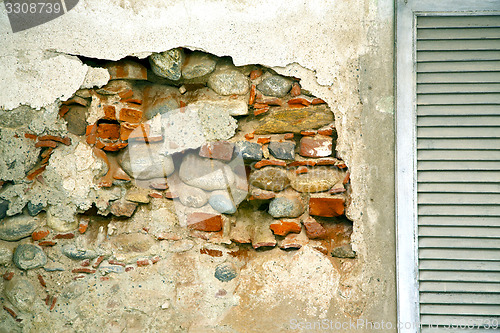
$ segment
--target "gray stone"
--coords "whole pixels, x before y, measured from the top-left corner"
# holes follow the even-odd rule
[[[202,189],[195,187],[190,186],[183,184],[178,187],[178,190],[172,190],[171,192],[178,195],[180,201],[184,206],[197,208],[203,206],[207,203],[208,199],[208,195]]]
[[[257,85],[257,89],[263,93],[264,95],[278,97],[283,97],[290,91],[293,82],[289,79],[279,75],[273,75],[264,79],[261,83]]]
[[[266,167],[262,169],[256,170],[251,174],[249,179],[250,185],[257,187],[264,190],[275,191],[281,191],[286,188],[289,184],[289,180],[286,173],[282,168],[276,167]]]
[[[220,281],[223,282],[228,282],[232,280],[237,277],[237,273],[235,268],[233,264],[229,263],[224,263],[222,264],[221,264],[216,267],[214,276]]]
[[[87,123],[87,108],[82,106],[78,106],[72,105],[69,110],[64,116],[64,118],[67,122],[67,128],[70,133],[81,136],[85,135],[86,131]]]
[[[152,54],[149,58],[152,70],[157,75],[171,80],[178,81],[181,77],[181,68],[185,58],[184,52],[182,48],[175,48],[164,52]]]
[[[338,170],[337,168],[325,166],[318,166],[320,167],[315,167],[309,170],[309,172],[297,175],[293,172],[289,172],[290,183],[292,188],[299,192],[308,193],[327,191],[335,185],[343,180],[345,176],[345,172]]]
[[[198,156],[197,154],[189,154],[184,157],[180,167],[179,174],[180,179],[188,185],[200,188],[204,190],[211,191],[222,189],[225,189],[234,182],[234,175],[229,166],[217,160],[206,159]]]
[[[230,68],[216,69],[210,76],[208,82],[208,86],[212,89],[217,93],[221,95],[243,95],[247,93],[249,89],[249,82],[246,76],[236,69]]]
[[[17,241],[24,238],[29,237],[36,228],[41,224],[39,219],[24,215],[18,215],[16,216],[10,217],[4,220],[2,224],[0,224],[0,239],[7,241]]]
[[[162,143],[145,144],[147,143],[138,143],[134,144],[130,144],[118,154],[118,161],[125,172],[132,177],[138,179],[145,179],[162,178],[171,174],[174,170],[174,164],[171,156],[166,154],[166,156],[161,153],[162,147]]]
[[[9,208],[9,203],[11,203],[7,200],[0,199],[0,220],[1,220],[6,217],[8,208]]]
[[[67,244],[62,247],[62,253],[68,258],[76,260],[91,259],[98,257],[98,253],[95,251],[86,249],[78,248],[73,244]]]
[[[12,259],[13,254],[10,248],[4,247],[0,247],[0,265],[6,265],[10,263]]]
[[[287,217],[292,218],[300,216],[304,211],[305,207],[302,201],[298,197],[292,196],[281,196],[283,197],[278,197],[272,200],[269,205],[269,214],[276,218]]]
[[[149,120],[150,119],[159,114],[165,114],[172,111],[180,108],[180,95],[179,91],[176,87],[161,85],[156,85],[148,86],[144,89],[143,94],[143,99],[148,101],[143,110],[145,118]]]
[[[212,194],[209,199],[208,201],[211,207],[220,213],[229,214],[233,214],[235,213],[237,209],[235,205],[227,192],[225,194],[220,192],[223,192],[221,191],[216,191],[216,193]]]
[[[31,216],[35,216],[39,214],[45,207],[46,206],[42,203],[37,204],[33,204],[30,200],[27,205],[27,210],[29,215]]]
[[[14,263],[19,269],[26,270],[42,267],[47,263],[47,257],[41,247],[31,244],[20,244],[16,249],[14,253],[13,260]]]
[[[23,312],[27,312],[31,311],[35,298],[37,294],[33,285],[29,281],[29,280],[23,277],[14,277],[13,279],[5,283],[5,294],[9,301],[18,309]]]
[[[212,55],[202,52],[196,51],[186,56],[182,69],[182,77],[185,79],[191,79],[203,76],[208,74],[214,71],[216,65],[216,61]]]
[[[351,244],[345,244],[347,245],[340,246],[333,249],[332,250],[331,254],[333,257],[344,258],[355,258],[356,256],[356,252],[352,250],[352,248]]]
[[[116,273],[119,274],[125,272],[125,267],[118,265],[112,265],[108,263],[102,263],[99,267],[99,271],[106,274],[112,273]]]
[[[244,160],[261,160],[263,157],[262,146],[259,144],[254,142],[244,141],[240,141],[235,143],[236,149],[236,153],[241,155]]]
[[[271,154],[275,157],[279,159],[288,160],[293,160],[295,157],[295,144],[296,143],[287,141],[285,142],[279,142],[271,141],[268,146],[268,148]]]

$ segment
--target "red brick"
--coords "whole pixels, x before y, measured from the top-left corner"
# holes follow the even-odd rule
[[[116,120],[116,109],[114,105],[104,105],[103,108],[105,114],[104,119],[112,120]]]
[[[325,104],[327,103],[323,100],[318,98],[316,98],[312,100],[311,103],[312,105]]]
[[[262,144],[266,144],[270,142],[271,140],[271,138],[269,137],[261,137],[257,139],[257,143]]]
[[[84,234],[85,233],[87,229],[89,224],[89,220],[84,218],[83,217],[80,221],[78,231],[79,229],[80,234]]]
[[[68,137],[64,137],[49,135],[44,135],[37,138],[41,141],[50,140],[62,143],[65,145],[69,146],[71,143],[71,139]]]
[[[262,160],[256,163],[255,163],[254,167],[257,169],[259,169],[265,166],[286,166],[286,162],[285,161],[271,160]]]
[[[301,93],[301,88],[299,84],[297,83],[293,83],[292,88],[290,92],[291,96],[294,97],[299,96]]]
[[[121,121],[133,123],[137,123],[141,121],[142,115],[142,111],[136,109],[128,108],[122,108],[120,111],[119,116],[119,120]]]
[[[317,134],[317,132],[313,130],[303,130],[305,131],[301,131],[300,134],[304,136],[313,136]]]
[[[299,166],[295,171],[296,174],[301,174],[306,173],[310,170],[305,166]]]
[[[48,230],[38,230],[32,233],[32,238],[34,241],[38,241],[43,239],[51,232]]]
[[[297,98],[293,98],[289,100],[288,99],[288,104],[291,105],[301,105],[308,106],[312,103],[307,100],[307,99],[299,97],[295,97]]]
[[[43,141],[38,141],[35,145],[35,147],[47,147],[56,148],[57,146],[57,142],[50,140],[41,140]]]
[[[306,157],[326,157],[332,155],[332,138],[330,137],[319,136],[311,137],[306,136],[301,139],[300,144],[300,149],[299,154]]]
[[[253,80],[257,79],[259,77],[263,74],[262,70],[258,69],[260,70],[255,70],[251,71],[250,75],[250,79]]]
[[[187,218],[187,223],[189,228],[202,231],[211,231],[213,232],[222,230],[223,221],[221,215],[209,214],[207,213],[197,212],[190,214]]]
[[[300,233],[301,229],[300,219],[284,219],[282,220],[276,221],[272,223],[271,222],[270,229],[272,230],[275,235],[284,236],[285,236],[290,233]]]
[[[251,105],[253,105],[255,101],[256,89],[256,87],[253,83],[250,90],[250,95],[248,104]]]
[[[320,129],[316,132],[318,132],[318,134],[328,136],[332,136],[333,134],[333,129],[331,128],[328,128],[324,129]]]
[[[223,254],[222,251],[213,249],[202,248],[201,250],[200,248],[200,254],[205,254],[214,257],[222,257]]]
[[[55,235],[53,239],[72,239],[76,236],[73,235],[75,234],[71,232],[69,233],[64,233]]]
[[[254,138],[254,133],[252,132],[253,133],[249,133],[245,134],[245,138],[248,140],[250,140]]]
[[[105,143],[102,149],[103,149],[106,151],[117,151],[126,147],[129,144],[126,142],[117,142],[115,143]]]
[[[104,139],[115,140],[119,139],[120,135],[120,126],[121,125],[117,124],[102,123],[98,125],[97,132],[97,137]]]
[[[313,218],[310,216],[303,220],[304,228],[305,226],[307,236],[312,239],[315,238],[321,238],[326,236],[327,234],[326,229],[319,223]]]
[[[234,145],[227,141],[217,141],[213,142],[206,143],[201,147],[199,152],[199,156],[209,158],[227,161],[230,161],[232,158],[234,149]]]
[[[342,198],[326,198],[320,197],[322,198],[310,198],[309,203],[309,213],[312,215],[326,217],[334,217],[342,215],[344,212],[344,208],[345,200]]]

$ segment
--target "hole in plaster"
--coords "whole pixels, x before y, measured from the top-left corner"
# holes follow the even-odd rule
[[[280,76],[271,69],[258,65],[234,66],[230,57],[219,58],[210,54],[178,48],[141,59],[130,57],[114,62],[81,57],[87,65],[108,70],[112,79],[103,87],[79,90],[60,106],[59,116],[67,122],[68,133],[47,133],[39,136],[29,132],[12,138],[25,140],[35,155],[31,160],[26,159],[24,177],[3,179],[0,195],[0,217],[6,225],[23,214],[36,217],[25,224],[20,240],[33,232],[48,231],[50,236],[32,239],[49,251],[59,250],[72,260],[90,251],[103,254],[109,262],[125,262],[139,266],[157,263],[156,255],[151,254],[152,242],[158,242],[167,248],[186,240],[199,242],[206,247],[214,246],[234,257],[249,257],[248,251],[261,252],[276,248],[286,251],[293,251],[307,245],[330,257],[355,258],[349,241],[353,226],[344,214],[351,192],[348,167],[335,154],[337,136],[333,114],[325,102],[300,87],[300,79]],[[85,237],[88,249],[73,252],[63,247]],[[20,231],[12,229],[6,237],[0,229],[0,240]],[[219,253],[206,250],[202,254]]]

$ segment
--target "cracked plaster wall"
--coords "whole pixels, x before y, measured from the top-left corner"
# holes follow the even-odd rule
[[[28,105],[34,108],[50,108],[61,100],[67,99],[81,86],[101,85],[108,79],[102,72],[90,71],[75,55],[114,60],[130,55],[145,57],[149,54],[179,46],[202,50],[220,56],[231,55],[236,65],[257,63],[274,68],[279,74],[300,77],[303,87],[328,102],[335,114],[339,138],[337,153],[345,160],[351,172],[353,200],[347,215],[354,221],[353,241],[360,258],[348,281],[341,281],[336,301],[326,306],[327,317],[336,321],[350,318],[338,315],[334,305],[343,298],[351,297],[351,309],[343,309],[353,318],[361,318],[373,321],[396,321],[393,147],[393,1],[381,0],[248,1],[176,0],[168,2],[157,0],[112,0],[108,1],[80,0],[79,4],[67,14],[43,25],[15,34],[11,32],[4,6],[0,5],[0,107],[5,111],[21,105]],[[288,309],[284,306],[273,307],[275,315],[263,320],[261,316],[269,305],[264,302],[260,309],[242,305],[227,313],[222,323],[237,330],[252,324],[257,327],[281,317]],[[303,299],[296,297],[287,305],[307,313],[309,304],[301,305]],[[254,319],[241,320],[250,312]],[[305,318],[302,313],[296,312],[294,318]],[[341,293],[349,289],[348,297]]]

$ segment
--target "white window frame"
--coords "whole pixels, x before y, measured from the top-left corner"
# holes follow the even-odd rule
[[[436,15],[500,15],[500,0],[396,0],[396,111],[396,229],[397,241],[396,254],[397,276],[397,307],[398,323],[404,324],[408,323],[412,324],[410,328],[401,325],[397,332],[404,333],[418,333],[420,330],[417,324],[419,320],[418,256],[416,181],[416,60],[415,36],[417,16]]]

